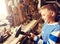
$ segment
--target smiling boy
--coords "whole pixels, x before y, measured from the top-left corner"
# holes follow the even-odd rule
[[[60,41],[59,40],[60,40],[60,37],[59,37],[59,40],[58,40],[58,37],[56,37],[55,35],[52,35],[52,36],[55,36],[51,38],[51,33],[59,31],[58,35],[60,35],[60,26],[59,23],[55,21],[55,17],[56,17],[57,13],[55,6],[53,4],[48,4],[41,7],[39,13],[41,13],[42,19],[44,20],[45,23],[44,24],[42,28],[42,33],[41,33],[42,39],[43,39],[43,43],[40,44],[52,44],[52,43],[50,43],[50,41],[49,41],[49,37],[51,40],[54,41],[55,43],[60,43]],[[31,34],[31,37],[34,38],[35,41],[36,41],[36,44],[38,44],[39,41],[40,41],[40,37],[39,36],[35,36],[34,34]],[[52,38],[54,38],[53,40]],[[56,41],[59,41],[59,42]],[[55,33],[54,34],[55,34]],[[55,37],[56,37],[56,38]]]

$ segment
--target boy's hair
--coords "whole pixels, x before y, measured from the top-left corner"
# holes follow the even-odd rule
[[[48,4],[43,6],[39,9],[45,9],[45,8],[49,10],[54,11],[57,15],[57,6],[53,4]]]

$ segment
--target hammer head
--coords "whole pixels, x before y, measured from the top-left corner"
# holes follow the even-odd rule
[[[21,26],[16,33],[15,37],[18,37],[19,35],[20,34],[28,36],[32,36],[28,33],[24,33],[26,32],[21,31]]]
[[[16,37],[20,36],[18,35],[21,34],[21,26],[16,33],[15,37]]]

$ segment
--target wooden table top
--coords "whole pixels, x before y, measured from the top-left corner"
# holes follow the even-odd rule
[[[20,34],[16,39],[15,34],[13,34],[2,44],[15,44],[24,36]],[[22,31],[24,32],[27,32],[31,30],[37,23],[37,20],[32,20],[29,24],[28,23]]]

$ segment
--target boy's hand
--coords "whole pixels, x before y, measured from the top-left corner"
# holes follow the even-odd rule
[[[34,39],[34,38],[36,35],[32,33],[29,34],[31,34],[30,38],[33,39]]]

